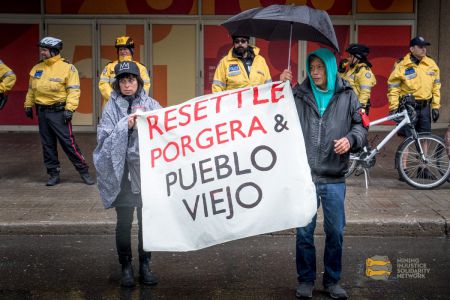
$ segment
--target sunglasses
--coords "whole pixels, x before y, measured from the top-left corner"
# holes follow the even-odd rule
[[[248,40],[246,39],[241,39],[237,38],[239,39],[234,39],[234,43],[236,44],[240,44],[238,43],[243,44],[248,43]]]

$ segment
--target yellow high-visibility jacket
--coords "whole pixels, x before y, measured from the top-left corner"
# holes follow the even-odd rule
[[[5,93],[11,90],[15,84],[16,82],[16,76],[13,71],[0,60],[0,93]]]
[[[398,108],[399,102],[399,98],[407,94],[411,94],[414,95],[417,101],[432,99],[431,109],[440,109],[440,90],[441,86],[440,79],[440,73],[439,68],[432,58],[426,57],[422,58],[418,65],[411,60],[411,54],[408,54],[395,64],[393,72],[390,75],[388,81],[388,88],[389,110],[394,110]]]
[[[135,62],[138,67],[140,71],[140,76],[144,83],[144,89],[148,96],[149,94],[151,85],[150,80],[149,73],[146,67],[138,62],[133,60],[131,56],[127,56],[123,57],[120,57],[120,59],[108,63],[105,67],[100,76],[99,84],[98,86],[102,96],[103,101],[102,105],[104,106],[109,99],[112,91],[112,86],[115,80],[115,74],[114,69],[117,64],[122,61],[131,61]]]
[[[359,102],[365,107],[369,101],[371,93],[371,89],[376,85],[376,80],[375,76],[368,65],[365,63],[359,63],[354,66],[350,68],[343,74],[341,74],[341,77],[349,82],[358,98]]]
[[[264,58],[259,53],[260,49],[251,45],[255,56],[248,76],[242,61],[238,58],[233,56],[233,49],[230,49],[227,56],[223,57],[216,68],[212,86],[212,92],[217,92],[251,86],[254,86],[266,83],[271,82],[271,77],[269,69]]]
[[[41,61],[31,69],[30,73],[29,86],[24,105],[25,108],[31,108],[34,104],[45,105],[51,105],[59,103],[65,103],[65,110],[75,111],[78,107],[80,95],[80,83],[78,71],[75,66],[66,61],[59,55],[58,55],[42,61]]]

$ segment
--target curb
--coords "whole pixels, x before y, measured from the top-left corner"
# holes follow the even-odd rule
[[[445,220],[416,220],[409,222],[400,222],[393,220],[376,221],[368,220],[347,221],[345,229],[345,235],[352,236],[425,236],[448,237],[447,225]],[[29,223],[0,223],[0,235],[92,235],[115,234],[115,222],[111,221],[103,222],[47,222]],[[269,235],[295,235],[295,229],[290,229],[273,233]],[[318,221],[316,228],[316,235],[324,235],[322,221]],[[137,226],[133,226],[133,234],[137,234]]]

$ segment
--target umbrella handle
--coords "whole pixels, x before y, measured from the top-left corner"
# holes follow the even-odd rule
[[[291,58],[291,50],[292,36],[293,26],[293,22],[291,22],[290,25],[290,34],[288,50],[288,69],[290,72],[291,68],[290,62]]]

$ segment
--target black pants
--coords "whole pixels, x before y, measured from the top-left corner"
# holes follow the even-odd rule
[[[416,107],[415,109],[417,116],[415,122],[413,122],[414,127],[417,133],[421,133],[426,132],[430,133],[431,131],[431,115],[430,106],[428,105],[424,105],[421,107]],[[412,135],[411,129],[407,126],[403,126],[399,131],[398,134],[407,138],[408,137]]]
[[[49,109],[44,106],[38,106],[39,132],[43,149],[44,163],[49,174],[59,172],[60,163],[58,159],[57,146],[57,140],[58,140],[62,148],[78,172],[83,173],[88,172],[88,166],[78,146],[75,141],[72,131],[72,125],[70,121],[67,125],[64,121],[63,111],[57,111]]]
[[[117,218],[116,231],[116,246],[120,263],[122,264],[128,261],[131,261],[132,256],[131,245],[131,232],[134,212],[135,208],[133,207],[116,207]],[[143,249],[142,222],[142,208],[136,208],[137,212],[138,222],[138,245],[139,261],[151,260],[151,252],[145,252]]]

